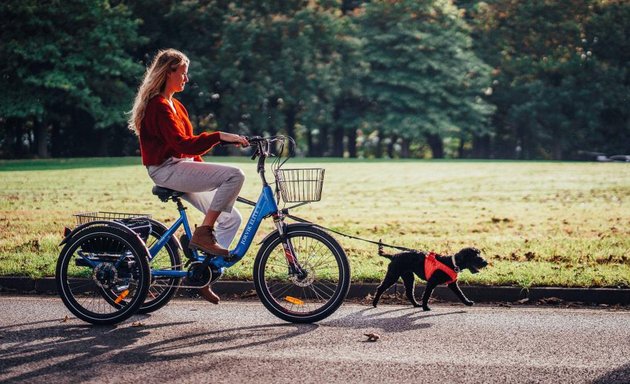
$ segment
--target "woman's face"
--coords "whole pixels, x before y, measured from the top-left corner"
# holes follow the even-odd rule
[[[188,73],[188,64],[183,64],[178,67],[176,71],[170,72],[167,76],[165,90],[169,93],[174,93],[184,91],[185,85],[189,80],[187,73]]]

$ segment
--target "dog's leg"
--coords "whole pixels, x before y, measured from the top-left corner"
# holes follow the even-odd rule
[[[422,307],[424,311],[429,311],[431,310],[428,304],[430,297],[433,291],[438,284],[433,278],[428,281],[427,282],[424,293],[423,292],[422,303]]]
[[[404,272],[401,276],[406,290],[406,295],[409,300],[413,305],[415,307],[420,307],[420,305],[416,300],[414,296],[414,276],[413,272],[409,271],[406,271],[408,272]]]
[[[377,288],[373,301],[373,306],[376,307],[381,296],[385,290],[386,290],[399,280],[400,275],[391,268],[389,268],[383,281]]]
[[[465,305],[470,306],[474,305],[474,302],[468,299],[463,293],[456,282],[451,283],[447,285],[457,296]]]

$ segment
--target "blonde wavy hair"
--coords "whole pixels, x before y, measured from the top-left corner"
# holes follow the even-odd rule
[[[146,71],[142,82],[138,89],[130,115],[128,122],[129,129],[133,131],[139,136],[140,132],[141,124],[145,114],[146,107],[150,99],[163,91],[166,83],[167,75],[171,72],[175,71],[182,65],[191,63],[186,55],[179,51],[174,49],[167,49],[159,51]]]

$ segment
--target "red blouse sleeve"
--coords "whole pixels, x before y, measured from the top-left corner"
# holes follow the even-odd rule
[[[192,134],[192,127],[187,115],[183,118],[179,118],[168,104],[162,101],[156,109],[157,118],[155,120],[159,134],[165,142],[165,144],[177,152],[188,155],[195,156],[201,156],[207,152],[220,141],[219,132],[208,133],[204,132],[198,135]]]

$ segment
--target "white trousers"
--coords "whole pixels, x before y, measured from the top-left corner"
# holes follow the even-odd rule
[[[240,169],[219,164],[195,162],[190,159],[171,158],[158,166],[147,166],[149,175],[156,185],[186,193],[182,197],[205,215],[210,210],[221,211],[214,227],[215,236],[219,245],[228,249],[236,234],[242,221],[242,217],[240,213],[233,205],[236,198],[244,181],[244,174]]]
[[[237,208],[232,207],[231,212],[221,212],[214,226],[215,234],[218,244],[224,248],[229,249],[230,245],[235,237],[242,222],[242,217]],[[187,201],[196,208],[205,214],[208,211],[216,193],[216,190],[211,191],[194,193],[188,193],[182,196],[183,199]]]

